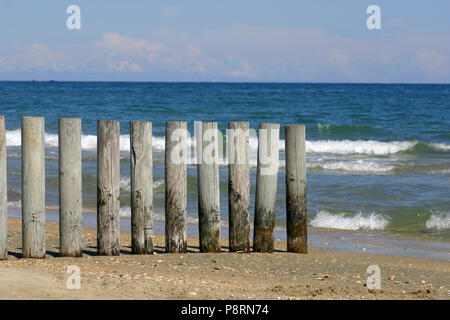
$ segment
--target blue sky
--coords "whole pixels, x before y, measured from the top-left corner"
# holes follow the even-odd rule
[[[188,81],[340,82],[450,82],[450,0],[420,1],[347,0],[343,1],[328,0],[314,1],[288,0],[273,1],[265,0],[188,0],[132,1],[42,0],[38,1],[0,0],[0,80],[49,80]],[[67,30],[66,25],[66,8],[73,3],[81,8],[81,30]],[[381,8],[381,30],[368,30],[366,26],[366,8],[373,3]]]

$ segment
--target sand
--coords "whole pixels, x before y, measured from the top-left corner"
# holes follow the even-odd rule
[[[130,233],[121,233],[121,255],[114,257],[96,256],[96,230],[84,228],[83,239],[85,250],[82,258],[67,258],[58,256],[58,222],[46,222],[47,259],[21,259],[21,219],[9,218],[8,223],[9,259],[0,263],[0,299],[281,299],[450,299],[449,262],[415,258],[362,253],[331,252],[324,249],[310,248],[308,255],[302,255],[285,252],[285,243],[276,241],[276,252],[271,254],[249,253],[228,253],[226,239],[222,240],[223,252],[214,254],[198,253],[198,238],[188,238],[188,254],[164,254],[164,237],[160,235],[155,236],[155,255],[130,255]],[[368,289],[366,283],[368,265],[378,265],[381,270],[381,289]],[[81,288],[69,290],[65,284],[68,278],[67,267],[77,265],[81,271]]]

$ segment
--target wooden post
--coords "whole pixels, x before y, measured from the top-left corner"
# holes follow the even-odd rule
[[[82,257],[82,242],[82,162],[81,139],[81,119],[75,118],[60,118],[59,121],[59,184],[59,216],[60,238],[60,256]]]
[[[274,248],[274,243],[273,234],[276,216],[275,206],[276,202],[277,182],[277,177],[279,162],[279,124],[271,123],[261,123],[259,127],[259,137],[257,167],[256,196],[254,223],[254,232],[253,251],[258,252],[273,252]]]
[[[22,139],[21,143],[22,147],[22,249],[24,258],[45,258],[46,253],[45,246],[45,138],[44,133],[45,129],[43,117],[22,117]]]
[[[198,179],[198,201],[200,252],[221,252],[220,239],[220,197],[219,182],[218,159],[218,144],[223,142],[218,142],[218,131],[217,122],[205,122],[200,123],[201,127],[200,133],[197,138],[197,147],[199,148]]]
[[[287,249],[289,252],[302,253],[307,253],[307,217],[306,194],[306,162],[305,139],[305,125],[285,125],[285,134],[286,174],[286,205],[287,215],[286,219],[287,229]]]
[[[153,254],[153,167],[152,158],[152,122],[130,121],[130,133],[131,193],[131,222],[132,254]]]
[[[182,253],[187,252],[187,173],[186,169],[187,159],[187,122],[166,122],[165,139],[165,248],[167,253]]]
[[[5,120],[4,116],[0,116],[0,260],[7,259],[8,250],[7,239],[7,178],[6,161],[7,157],[6,152],[6,145]]]
[[[227,146],[228,146],[229,176],[228,190],[229,198],[229,251],[234,252],[239,251],[250,252],[250,191],[249,168],[249,122],[229,122],[228,127],[229,128]]]
[[[119,218],[120,202],[119,198],[120,192],[120,122],[108,120],[98,120],[97,147],[98,157],[97,164],[97,242],[99,255],[120,255],[120,223]]]

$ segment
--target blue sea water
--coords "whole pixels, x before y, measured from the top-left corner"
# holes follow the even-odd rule
[[[316,227],[410,235],[424,239],[450,240],[450,84],[327,84],[219,83],[64,82],[0,82],[0,115],[6,116],[8,168],[8,201],[11,207],[20,207],[21,192],[20,125],[22,116],[45,116],[46,134],[46,173],[47,207],[58,207],[57,119],[61,117],[82,117],[83,177],[83,205],[88,215],[96,212],[96,120],[101,119],[119,120],[121,128],[121,215],[125,218],[130,215],[129,142],[129,120],[145,120],[153,122],[154,176],[154,208],[164,210],[164,122],[171,120],[187,121],[192,137],[194,121],[216,121],[224,134],[228,121],[249,121],[251,128],[257,129],[259,122],[276,122],[281,124],[281,164],[278,177],[277,212],[277,230],[283,230],[285,221],[284,148],[284,124],[297,123],[306,125],[307,147],[307,190],[309,225]],[[188,210],[191,222],[195,223],[197,212],[197,190],[196,167],[192,164],[188,169]],[[227,166],[220,166],[221,214],[224,226],[227,222]],[[255,156],[251,159],[251,188],[253,213],[255,186]],[[257,144],[256,137],[250,137],[251,152],[255,155]],[[163,220],[163,214],[157,214],[156,219]]]

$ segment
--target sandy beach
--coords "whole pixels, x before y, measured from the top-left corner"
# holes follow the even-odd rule
[[[0,299],[8,306],[2,310],[57,315],[54,299],[65,313],[91,315],[82,304],[92,304],[102,318],[124,311],[129,315],[140,305],[147,317],[161,311],[166,319],[244,317],[280,318],[281,311],[301,318],[309,305],[317,316],[328,310],[336,317],[340,306],[345,317],[397,311],[403,316],[431,303],[450,301],[450,0],[370,2],[354,1],[108,1],[41,1],[20,5],[18,1],[0,1],[3,35],[0,41]],[[367,300],[388,300],[390,308],[380,308]],[[354,305],[366,305],[360,313]]]
[[[246,253],[227,253],[227,239],[222,239],[223,252],[218,254],[198,253],[198,239],[191,236],[188,240],[188,254],[164,254],[164,236],[155,235],[155,255],[130,255],[130,233],[121,233],[121,256],[96,256],[96,233],[95,229],[83,228],[84,254],[82,258],[64,258],[58,256],[58,223],[50,221],[46,224],[47,259],[21,259],[21,219],[9,218],[8,236],[10,254],[8,261],[0,261],[0,299],[450,299],[449,262],[398,256],[390,256],[375,254],[334,252],[312,247],[306,256],[285,252],[285,243],[276,241],[276,252],[272,254]],[[366,285],[368,265],[378,265],[381,270],[381,290],[368,289]],[[68,278],[67,267],[77,265],[81,271],[81,290],[68,290],[65,284]]]

